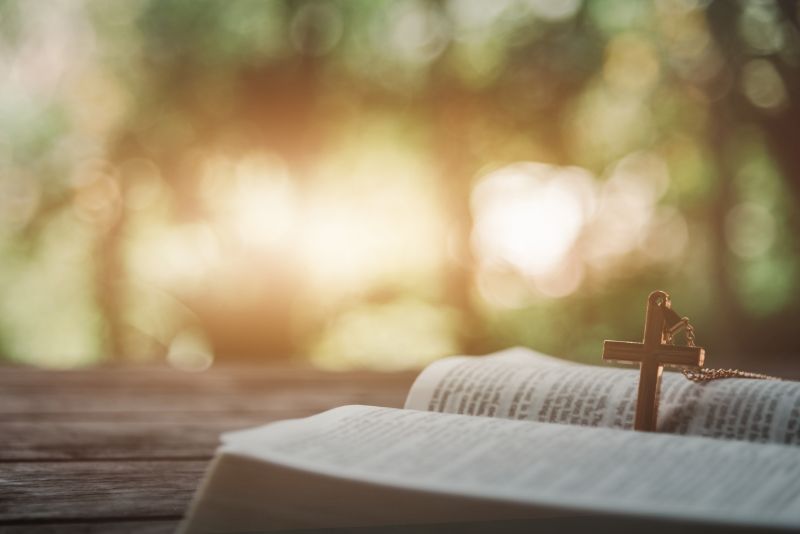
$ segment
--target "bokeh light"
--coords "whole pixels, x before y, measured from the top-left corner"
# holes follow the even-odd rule
[[[507,262],[528,275],[546,274],[559,264],[578,237],[584,221],[591,213],[593,206],[592,175],[575,167],[562,169],[535,163],[519,163],[494,172],[482,179],[473,190],[472,203],[475,222],[473,245],[481,261],[490,263]]]
[[[640,334],[642,296],[662,288],[694,319],[706,345],[721,347],[719,365],[757,355],[763,362],[800,349],[794,326],[800,317],[800,219],[798,212],[800,42],[797,9],[783,2],[706,0],[590,1],[511,0],[250,2],[12,0],[0,3],[0,287],[0,355],[10,361],[67,368],[112,360],[157,361],[192,372],[226,361],[301,358],[330,369],[417,367],[451,352],[481,353],[520,343],[567,358],[595,362],[602,338]]]

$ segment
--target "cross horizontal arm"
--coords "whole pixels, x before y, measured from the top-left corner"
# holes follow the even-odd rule
[[[661,363],[665,365],[669,365],[685,367],[695,367],[702,366],[704,362],[704,349],[699,347],[676,346],[668,345],[662,345],[654,351],[655,358]]]
[[[604,341],[603,360],[633,363],[640,363],[645,359],[651,359],[662,365],[669,365],[687,367],[702,366],[704,359],[704,349],[697,347],[684,347],[668,345],[661,345],[650,351],[641,343],[616,341]]]
[[[602,360],[607,361],[637,363],[641,362],[645,353],[644,344],[636,342],[614,341],[604,340]]]

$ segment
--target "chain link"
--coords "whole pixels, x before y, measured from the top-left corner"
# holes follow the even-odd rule
[[[781,378],[764,374],[749,372],[736,369],[712,369],[699,368],[695,369],[684,369],[682,372],[687,379],[697,383],[704,383],[719,379],[734,378],[759,379],[762,380],[782,380]],[[691,347],[695,347],[695,333],[694,328],[687,317],[683,317],[678,324],[678,326],[666,334],[666,341],[671,344],[674,344],[674,339],[676,334],[683,330],[687,346]]]
[[[782,381],[782,378],[758,373],[748,372],[736,369],[710,369],[700,368],[698,369],[684,369],[682,372],[685,377],[690,380],[697,383],[703,383],[719,379],[732,378],[739,378]]]
[[[685,322],[685,336],[687,345],[691,347],[695,347],[695,338],[694,327],[690,323],[688,318],[685,317],[681,320]]]
[[[681,331],[684,331],[684,335],[686,340],[686,345],[690,347],[695,347],[695,338],[694,327],[690,323],[688,317],[683,317],[678,324],[679,326],[666,334],[666,342],[674,345],[674,336]]]

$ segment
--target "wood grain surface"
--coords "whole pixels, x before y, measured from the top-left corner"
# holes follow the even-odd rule
[[[302,366],[274,365],[223,367],[192,374],[165,367],[113,367],[79,371],[50,371],[9,367],[0,368],[0,533],[123,532],[162,533],[174,531],[183,515],[222,433],[282,419],[307,416],[345,403],[400,407],[416,373],[328,373]]]

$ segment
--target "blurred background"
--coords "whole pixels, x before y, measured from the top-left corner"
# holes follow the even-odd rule
[[[640,340],[648,292],[667,289],[678,312],[691,318],[711,366],[742,365],[752,370],[800,369],[800,10],[796,1],[462,0],[432,1],[0,0],[0,357],[14,362],[62,368],[113,362],[165,361],[181,369],[205,369],[215,361],[299,359],[327,368],[413,369],[447,354],[486,352],[518,344],[569,359],[598,363],[603,339]]]

